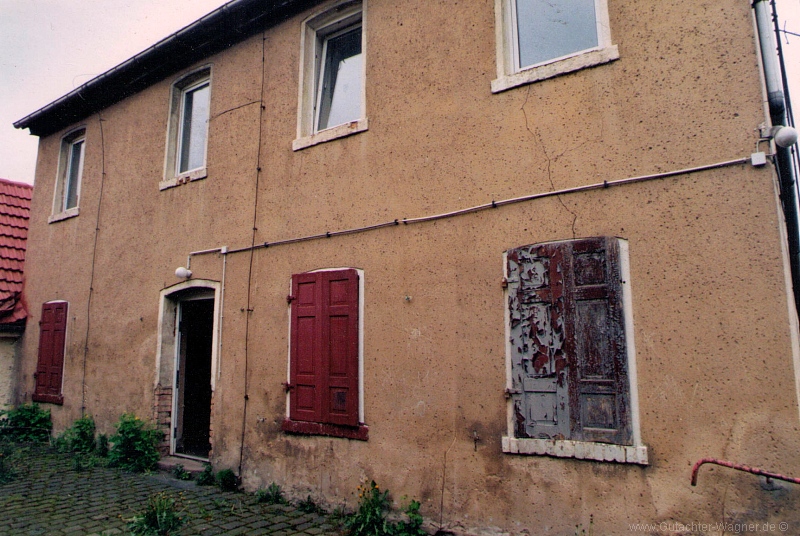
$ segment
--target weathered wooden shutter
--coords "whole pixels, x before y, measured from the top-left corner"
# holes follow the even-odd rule
[[[294,420],[353,426],[358,426],[358,273],[354,270],[339,270],[293,275],[292,296],[291,366],[290,370],[292,393],[290,397],[290,418]]]
[[[520,247],[509,251],[507,255],[508,293],[511,334],[512,397],[514,405],[515,435],[519,437],[554,439],[567,439],[570,432],[566,356],[564,352],[564,317],[565,313],[562,249],[558,244],[546,244]]]
[[[63,404],[63,397],[61,392],[63,373],[66,327],[68,306],[67,302],[43,303],[40,328],[39,352],[37,366],[35,391],[32,397],[34,401]]]
[[[631,437],[628,397],[628,383],[619,262],[619,245],[614,237],[593,238],[526,246],[508,251],[508,279],[511,332],[512,397],[514,405],[517,437],[568,439],[630,445]]]
[[[627,360],[624,327],[618,242],[613,236],[571,241],[566,260],[570,268],[566,272],[572,276],[566,278],[568,317],[570,321],[567,325],[568,351],[574,357],[575,366],[568,369],[569,384],[577,387],[571,391],[571,406],[577,410],[573,413],[572,432],[574,438],[589,441],[622,444],[631,444],[631,431],[629,416]]]

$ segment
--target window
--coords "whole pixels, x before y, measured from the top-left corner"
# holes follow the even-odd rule
[[[206,155],[210,102],[210,69],[206,68],[183,78],[173,85],[170,117],[168,130],[167,151],[164,179],[161,184],[161,189],[207,177]]]
[[[304,23],[301,44],[300,91],[298,110],[298,137],[292,145],[295,150],[366,130],[367,124],[364,111],[365,75],[364,51],[365,47],[363,7],[362,2],[346,2],[313,17]]]
[[[68,305],[65,301],[43,303],[40,325],[40,333],[38,359],[35,377],[35,390],[32,396],[33,401],[58,404],[63,404],[62,383],[66,335],[66,328]]]
[[[646,464],[647,452],[639,438],[634,356],[626,243],[611,236],[523,246],[506,252],[507,302],[507,340],[509,416],[509,437],[503,438],[503,451],[521,454],[536,454]]]
[[[287,386],[289,402],[289,415],[282,426],[285,432],[327,435],[365,440],[369,429],[361,423],[360,406],[360,364],[361,342],[360,336],[361,280],[357,270],[345,269],[298,274],[293,276],[290,300],[291,313],[289,382]]]
[[[84,164],[85,129],[80,129],[69,134],[62,139],[56,184],[53,213],[49,220],[51,222],[64,219],[78,215],[80,187]]]
[[[514,87],[618,59],[619,55],[617,47],[611,43],[607,5],[605,0],[496,0],[496,6],[498,78],[492,82],[492,92],[498,92]]]

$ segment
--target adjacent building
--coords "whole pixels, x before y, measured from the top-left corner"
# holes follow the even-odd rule
[[[23,294],[24,286],[24,266],[32,189],[30,185],[0,178],[0,409],[7,409],[17,400],[16,381],[18,370],[19,351],[17,342],[25,329],[28,314]]]

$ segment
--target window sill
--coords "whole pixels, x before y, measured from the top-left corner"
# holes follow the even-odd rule
[[[51,215],[48,219],[48,223],[53,223],[75,217],[79,215],[79,207],[75,207],[62,212]]]
[[[607,63],[619,59],[619,51],[616,45],[583,53],[550,63],[533,67],[511,74],[499,77],[491,82],[491,93],[499,93],[515,87],[543,80],[590,67]]]
[[[311,146],[348,136],[368,130],[368,120],[364,118],[327,129],[308,136],[295,139],[292,144],[293,151],[297,151]]]
[[[202,168],[181,174],[173,178],[164,180],[159,183],[159,190],[163,190],[178,186],[197,180],[205,179],[207,176],[207,167]]]
[[[63,405],[63,395],[42,394],[38,394],[34,393],[32,396],[32,401],[34,402],[49,403],[59,405]]]
[[[282,424],[282,430],[288,433],[302,435],[316,435],[345,438],[363,441],[368,441],[368,427],[364,424],[355,427],[299,421],[294,421],[289,419],[285,419]]]
[[[571,458],[643,465],[648,465],[648,454],[646,446],[629,446],[577,441],[502,437],[502,452],[510,454],[533,455],[541,455],[565,458]]]

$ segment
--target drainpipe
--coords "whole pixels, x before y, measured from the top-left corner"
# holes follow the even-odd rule
[[[787,118],[783,79],[773,38],[774,32],[772,25],[777,25],[777,19],[774,15],[774,5],[771,9],[769,0],[754,0],[752,5],[755,12],[761,56],[768,99],[770,118],[773,126],[786,125]],[[798,228],[798,210],[794,167],[790,148],[775,146],[775,162],[779,181],[781,201],[786,225],[791,275],[796,309],[800,312],[800,236]]]

